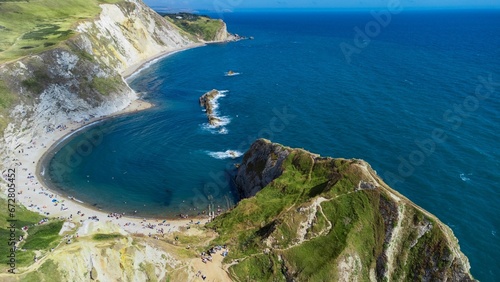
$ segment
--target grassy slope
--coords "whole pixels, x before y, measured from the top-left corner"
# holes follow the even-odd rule
[[[181,13],[179,14],[169,14],[165,15],[165,18],[187,33],[187,35],[191,37],[194,35],[196,38],[191,39],[201,39],[206,41],[210,41],[215,39],[217,33],[223,26],[223,22],[205,16],[201,16],[192,14]],[[176,16],[181,16],[183,19],[177,19]]]
[[[24,1],[14,2],[0,2],[0,28],[1,32],[0,39],[0,63],[17,59],[26,55],[38,53],[46,50],[71,37],[75,33],[71,30],[81,21],[93,18],[97,16],[101,9],[97,4],[122,2],[119,0],[69,0],[65,1],[49,0],[32,0],[28,2]]]
[[[353,191],[363,176],[353,163],[357,161],[324,159],[313,164],[308,153],[296,149],[284,162],[284,174],[267,186],[254,197],[241,201],[234,210],[216,219],[209,227],[216,229],[220,236],[215,243],[229,244],[231,251],[225,262],[237,259],[241,262],[230,267],[230,274],[237,280],[268,281],[278,281],[293,277],[296,281],[335,281],[339,279],[337,265],[350,256],[358,256],[362,267],[355,272],[362,281],[369,281],[369,268],[375,268],[378,258],[388,246],[384,242],[386,229],[381,211],[381,198],[388,199],[386,192],[379,189],[373,190]],[[415,208],[407,206],[404,234],[400,237],[402,249],[397,256],[398,263],[394,273],[397,279],[415,279],[420,280],[427,270],[436,268],[441,271],[450,266],[443,262],[437,265],[428,258],[432,255],[435,261],[439,261],[449,253],[445,238],[439,228],[435,227],[420,239],[414,248],[409,247],[418,235],[415,226],[431,221]],[[310,239],[298,245],[292,245],[296,240],[299,223],[304,221],[304,217],[298,210],[302,207],[308,207],[317,195],[329,199],[320,205],[327,219],[316,212],[317,217],[306,238]],[[273,247],[266,255],[263,250],[268,248],[264,242],[270,235],[274,238]],[[322,236],[317,236],[327,226],[326,219],[332,224],[332,229]]]
[[[21,267],[29,265],[33,261],[34,251],[39,250],[45,252],[57,245],[60,239],[58,233],[61,229],[63,223],[60,221],[51,221],[42,225],[36,225],[42,218],[42,216],[17,205],[15,214],[16,224],[16,238],[17,238],[24,233],[20,230],[24,226],[29,226],[28,236],[24,242],[20,245],[20,249],[24,249],[27,251],[17,251],[16,255],[17,267]],[[10,235],[10,231],[8,230],[9,222],[6,221],[9,219],[7,208],[7,201],[0,197],[0,238],[6,241],[0,242],[0,254],[8,254],[10,248],[7,244],[7,239]],[[7,257],[2,255],[0,258],[0,271],[4,272],[7,268]]]
[[[7,87],[4,81],[0,80],[0,133],[4,131],[8,124],[8,111],[16,101],[18,99],[17,96],[12,93],[11,92]]]

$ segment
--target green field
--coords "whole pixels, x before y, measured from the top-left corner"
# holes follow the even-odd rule
[[[79,22],[89,19],[95,18],[101,11],[99,4],[120,2],[123,0],[68,0],[64,1],[50,0],[30,0],[28,1],[0,1],[0,63],[17,59],[20,57],[41,52],[58,45],[62,41],[69,38],[74,34],[73,30]]]

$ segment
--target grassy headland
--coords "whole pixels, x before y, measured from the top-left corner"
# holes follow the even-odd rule
[[[189,36],[194,40],[200,40],[208,41],[215,40],[217,34],[224,24],[221,20],[212,19],[207,16],[198,15],[187,13],[179,13],[175,14],[163,14],[167,20],[171,21],[175,25],[184,31]]]
[[[394,192],[369,171],[364,162],[356,160],[321,158],[299,149],[292,149],[283,163],[283,173],[253,197],[241,201],[235,209],[215,219],[209,226],[221,235],[213,243],[218,244],[227,244],[231,251],[224,261],[230,265],[229,274],[237,281],[340,281],[354,280],[368,281],[375,276],[382,281],[388,272],[395,281],[441,279],[445,276],[450,277],[461,271],[454,271],[459,260],[453,259],[448,234],[435,220],[406,199],[396,200],[400,196],[393,196]],[[266,159],[259,159],[252,164],[244,161],[250,155],[248,151],[243,160],[247,169],[262,173],[266,164]]]

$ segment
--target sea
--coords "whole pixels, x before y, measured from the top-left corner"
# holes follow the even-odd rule
[[[128,79],[129,84],[147,101],[156,105],[152,109],[107,120],[88,127],[61,143],[45,171],[45,176],[57,190],[99,209],[141,217],[175,218],[182,214],[197,215],[208,211],[208,207],[225,210],[237,204],[239,197],[232,180],[244,153],[256,139],[261,138],[331,157],[365,159],[388,184],[417,204],[435,215],[451,228],[458,239],[462,250],[470,259],[472,274],[481,281],[498,281],[500,274],[500,152],[499,148],[500,82],[500,10],[386,10],[368,11],[249,11],[211,15],[224,18],[230,32],[253,38],[229,43],[213,44],[176,53],[151,63]],[[219,124],[212,126],[199,102],[200,96],[214,88],[220,91],[214,103]]]

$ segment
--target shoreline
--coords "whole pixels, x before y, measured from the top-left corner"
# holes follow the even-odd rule
[[[141,60],[137,63],[130,66],[121,72],[122,77],[127,80],[139,74],[142,70],[146,69],[153,64],[171,55],[184,51],[192,49],[206,46],[214,44],[224,44],[239,41],[245,39],[241,37],[239,38],[235,38],[227,40],[215,41],[211,41],[199,43],[195,43],[191,45],[175,49],[162,52],[149,58],[144,58],[146,59]]]
[[[121,72],[122,77],[127,80],[139,74],[142,70],[146,69],[150,66],[159,61],[171,55],[173,55],[179,52],[185,51],[191,49],[202,47],[208,45],[204,43],[196,43],[196,44],[162,52],[152,57],[141,60],[137,63],[130,66]]]
[[[14,159],[17,177],[18,188],[16,200],[27,209],[50,218],[56,218],[81,225],[78,231],[81,235],[89,234],[96,230],[100,231],[107,230],[118,231],[123,230],[128,233],[133,234],[156,235],[180,231],[180,227],[186,227],[192,224],[206,224],[210,218],[207,214],[203,217],[197,216],[183,219],[135,217],[128,215],[104,211],[90,205],[63,193],[57,192],[47,183],[42,174],[43,165],[46,158],[59,146],[73,135],[88,127],[93,126],[103,121],[113,118],[134,113],[152,108],[154,104],[138,99],[133,101],[123,110],[104,116],[95,118],[82,123],[73,122],[45,135],[34,138],[28,143],[21,144],[17,147]],[[141,61],[127,68],[121,73],[124,80],[128,80],[161,59],[182,51],[207,45],[203,44],[196,44],[175,50],[166,51]],[[58,201],[53,202],[54,198]]]
[[[140,100],[134,100],[126,109],[108,116],[100,117],[89,121],[84,124],[78,123],[72,123],[63,129],[38,138],[30,143],[17,147],[18,153],[16,157],[20,162],[16,167],[18,187],[16,200],[27,209],[50,218],[55,218],[81,225],[78,231],[81,236],[89,234],[97,230],[101,232],[105,230],[117,231],[121,229],[131,234],[157,235],[179,231],[183,227],[199,222],[205,224],[208,218],[200,218],[178,219],[137,217],[100,210],[90,205],[72,198],[52,189],[51,185],[47,184],[41,172],[44,159],[59,145],[73,135],[88,127],[118,116],[134,113],[152,108],[153,104]]]

